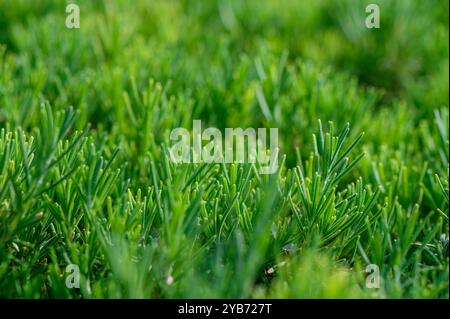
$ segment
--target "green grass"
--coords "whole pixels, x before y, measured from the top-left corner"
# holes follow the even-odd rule
[[[449,298],[449,224],[448,1],[377,1],[381,10],[381,29],[365,29],[365,1],[75,1],[81,8],[81,28],[69,30],[64,26],[66,0],[0,1],[0,298],[249,298]],[[275,175],[259,175],[258,164],[174,164],[167,153],[170,131],[177,127],[191,128],[193,119],[201,119],[205,127],[279,127],[280,165]],[[77,264],[81,271],[80,289],[66,288],[66,265]],[[372,263],[380,268],[381,288],[367,289],[365,268]]]

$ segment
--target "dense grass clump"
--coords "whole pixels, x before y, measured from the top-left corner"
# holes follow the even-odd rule
[[[143,1],[72,1],[80,6],[81,29],[66,29],[66,0],[0,0],[0,297],[55,298],[282,297],[305,298],[449,298],[449,224],[448,1],[378,1],[381,11],[381,29],[368,29],[364,26],[366,1]],[[279,167],[274,175],[259,174],[258,163],[207,164],[176,164],[169,159],[170,131],[177,127],[191,128],[193,119],[201,119],[205,127],[279,128]],[[81,288],[67,288],[68,264],[79,265]],[[366,285],[368,264],[379,268],[380,288],[371,289]]]

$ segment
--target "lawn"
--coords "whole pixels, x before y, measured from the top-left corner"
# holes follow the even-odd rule
[[[449,4],[447,0],[305,1],[248,0],[178,1],[0,0],[0,298],[449,298]],[[179,163],[171,159],[172,131],[181,127],[192,133],[194,120],[225,134],[226,128],[278,129],[277,169],[271,174],[263,173],[261,161],[199,162]],[[380,9],[379,29],[366,27],[366,6],[374,2]],[[66,27],[72,11],[65,12],[69,2],[79,7],[79,28]]]

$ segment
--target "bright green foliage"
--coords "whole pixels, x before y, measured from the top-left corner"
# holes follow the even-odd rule
[[[380,0],[381,29],[368,29],[364,26],[366,1],[221,1],[75,1],[81,9],[81,29],[66,29],[65,0],[0,0],[0,297],[60,298],[273,297],[314,298],[449,298],[449,224],[448,1]],[[260,175],[259,164],[174,164],[167,153],[170,131],[178,126],[191,129],[192,119],[201,119],[205,127],[279,127],[280,161],[276,174]],[[77,264],[81,273],[80,288],[66,288],[66,265]],[[365,269],[370,263],[380,267],[380,289],[368,289]]]

